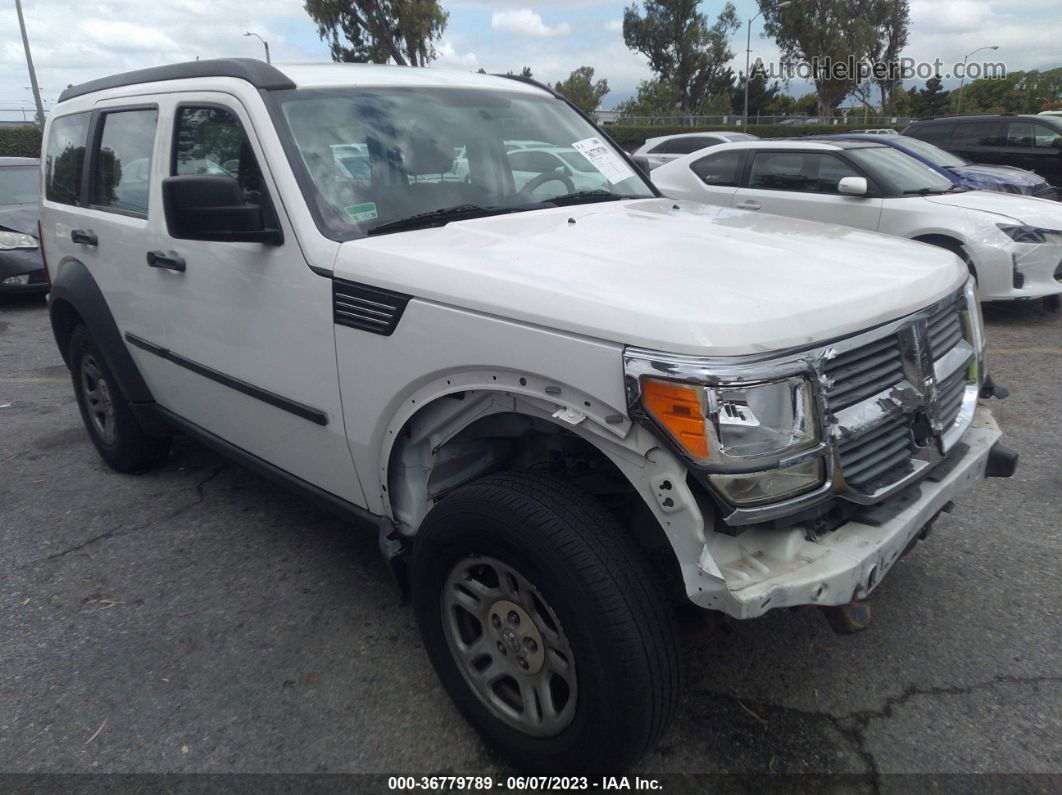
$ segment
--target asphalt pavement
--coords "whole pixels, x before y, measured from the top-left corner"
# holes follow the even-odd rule
[[[506,775],[512,771],[482,743],[449,703],[420,645],[411,610],[402,604],[371,538],[188,440],[181,439],[164,467],[146,476],[116,475],[98,458],[82,426],[67,372],[54,344],[43,299],[0,299],[0,772],[338,773]],[[1033,304],[986,307],[990,371],[1012,396],[991,403],[1009,444],[1022,454],[1016,478],[984,482],[938,522],[933,535],[893,569],[872,595],[873,626],[857,636],[837,637],[815,609],[775,612],[755,621],[683,625],[688,684],[674,726],[634,773],[850,773],[853,789],[906,789],[891,773],[1062,774],[1062,467],[1062,317]]]

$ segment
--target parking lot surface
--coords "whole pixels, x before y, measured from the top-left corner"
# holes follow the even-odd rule
[[[0,772],[332,772],[506,774],[512,771],[476,737],[445,696],[420,646],[411,610],[401,604],[371,535],[358,532],[189,440],[180,440],[164,468],[140,477],[114,474],[99,459],[82,427],[67,372],[54,345],[43,299],[0,299]],[[930,538],[896,566],[872,596],[874,626],[855,637],[836,637],[815,609],[771,613],[758,621],[727,623],[713,632],[694,619],[683,624],[688,684],[673,728],[634,772],[854,773],[868,790],[888,783],[887,773],[1062,773],[1062,532],[1062,316],[1027,303],[987,308],[990,371],[1012,396],[991,406],[1021,462],[1016,478],[984,482],[938,522]]]

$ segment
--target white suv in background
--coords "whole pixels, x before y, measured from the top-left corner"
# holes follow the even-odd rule
[[[643,145],[633,152],[632,156],[637,163],[650,170],[675,160],[693,152],[723,144],[744,141],[752,141],[759,140],[756,136],[746,133],[719,131],[721,132],[700,132],[656,137],[647,139]]]
[[[726,207],[844,225],[925,242],[955,252],[976,277],[983,301],[1018,300],[1052,297],[1062,294],[1062,206],[1058,202],[988,191],[975,191],[956,185],[916,159],[891,147],[871,142],[777,140],[726,145],[680,159],[653,172],[652,182],[668,196]]]
[[[524,768],[565,773],[621,771],[657,742],[677,708],[681,676],[672,608],[689,603],[741,619],[807,604],[858,620],[863,600],[959,494],[987,476],[1008,477],[1017,464],[982,398],[995,392],[983,366],[984,337],[973,282],[955,256],[925,246],[844,228],[743,213],[662,198],[612,142],[560,96],[528,81],[437,70],[333,64],[278,67],[237,58],[157,67],[68,88],[46,120],[41,239],[52,282],[49,314],[88,433],[103,459],[119,472],[141,471],[166,459],[172,433],[184,432],[377,534],[385,559],[411,597],[426,652],[458,708],[486,738]],[[587,191],[560,168],[521,181],[504,142],[513,136],[579,152],[599,175]],[[225,164],[227,174],[201,173],[204,161]],[[123,164],[140,163],[131,187]],[[455,179],[457,152],[468,170]]]

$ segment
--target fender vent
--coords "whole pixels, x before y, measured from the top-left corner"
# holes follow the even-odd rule
[[[336,324],[387,336],[393,333],[411,296],[361,284],[334,279],[333,286],[334,321]]]

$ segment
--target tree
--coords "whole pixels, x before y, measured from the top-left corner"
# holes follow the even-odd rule
[[[680,100],[677,92],[672,85],[661,80],[645,80],[639,83],[635,97],[619,105],[617,109],[624,116],[654,117],[659,116],[674,116],[680,112]]]
[[[565,81],[556,83],[555,90],[564,96],[575,105],[586,113],[591,115],[596,112],[601,103],[602,98],[610,92],[607,80],[603,79],[594,82],[595,71],[593,67],[581,66],[572,72]]]
[[[400,65],[423,66],[438,57],[433,44],[441,37],[449,17],[436,0],[305,0],[304,8],[317,25],[320,38],[329,42],[333,60],[341,62],[385,63],[391,60]]]
[[[1042,72],[1036,70],[1011,72],[1004,79],[982,78],[966,85],[963,95],[963,110],[970,112],[994,112],[1037,113],[1062,100],[1062,67]],[[952,97],[957,101],[958,92],[952,92]]]
[[[826,117],[859,85],[860,79],[854,65],[862,60],[872,46],[875,36],[875,29],[872,23],[872,4],[877,0],[795,0],[783,7],[775,6],[775,0],[757,0],[764,16],[764,31],[776,41],[785,60],[791,63],[805,63],[810,67],[812,80],[816,88],[818,116]]]
[[[918,92],[918,99],[916,103],[916,109],[921,116],[934,116],[945,112],[948,107],[951,92],[942,89],[942,81],[939,74],[926,81],[926,87]]]
[[[624,41],[629,48],[646,56],[657,81],[667,86],[677,97],[678,111],[687,115],[696,113],[717,88],[719,79],[734,56],[730,48],[730,38],[740,26],[733,3],[727,2],[715,23],[710,25],[706,16],[698,11],[699,0],[644,0],[644,15],[635,4],[625,9],[623,24]]]
[[[770,113],[781,91],[780,85],[777,81],[769,86],[766,71],[762,65],[757,62],[751,68],[751,79],[749,83],[749,118]],[[731,103],[733,108],[743,108],[745,93],[745,77],[743,73],[731,92]]]
[[[874,33],[867,54],[869,60],[877,71],[870,77],[879,90],[881,99],[881,111],[883,115],[891,115],[897,93],[902,91],[902,76],[899,58],[908,41],[909,34],[910,6],[909,0],[872,0],[870,10]]]
[[[533,72],[531,68],[525,65],[520,72],[516,73],[509,71],[505,74],[510,77],[520,77],[526,79],[533,79]]]

